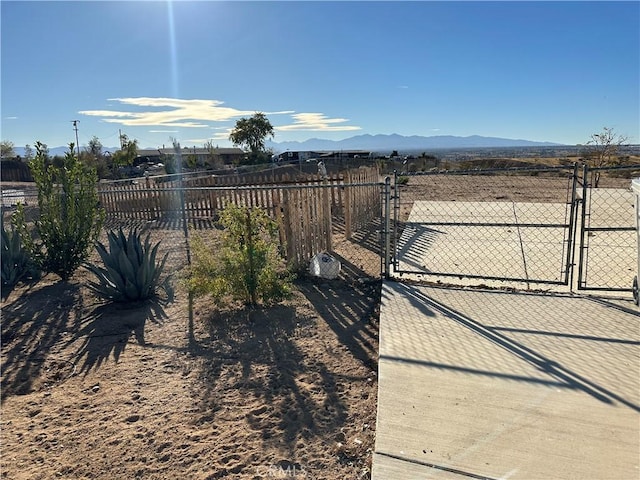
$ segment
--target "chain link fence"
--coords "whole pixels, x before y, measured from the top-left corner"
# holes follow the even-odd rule
[[[556,284],[586,290],[631,291],[637,268],[637,255],[635,215],[635,198],[631,190],[631,179],[640,176],[640,165],[593,168],[587,166],[446,171],[400,174],[395,175],[396,191],[394,207],[394,272],[399,278],[408,273],[427,280],[449,283],[536,288],[538,284]]]
[[[547,168],[519,169],[432,172],[396,175],[395,227],[396,256],[394,266],[396,273],[410,273],[442,280],[448,278],[480,279],[534,283],[566,283],[568,279],[573,228],[573,200],[576,168]]]
[[[101,201],[107,215],[101,238],[104,243],[108,229],[135,229],[150,234],[153,242],[161,241],[160,252],[167,253],[170,272],[178,272],[190,263],[190,239],[197,234],[215,246],[220,231],[219,212],[227,203],[262,208],[278,223],[281,252],[292,269],[304,275],[314,254],[329,252],[342,263],[342,278],[351,281],[376,280],[388,274],[445,283],[482,284],[535,288],[545,284],[557,284],[585,290],[631,290],[637,267],[634,207],[635,199],[630,189],[631,177],[640,175],[640,165],[618,168],[596,169],[561,167],[444,171],[396,174],[393,180],[393,197],[376,170],[364,169],[331,178],[294,178],[276,183],[219,185],[202,178],[183,184],[172,182],[148,183],[145,179],[100,186]],[[37,190],[32,186],[2,184],[2,214],[7,226],[17,205],[23,203],[28,223],[38,219]],[[95,252],[89,261],[99,262]]]
[[[168,254],[166,271],[175,272],[185,267],[188,263],[187,253],[188,251],[182,222],[179,218],[167,219],[161,222],[150,216],[146,218],[126,218],[107,215],[98,240],[108,246],[107,234],[109,230],[117,230],[122,227],[126,232],[132,229],[136,229],[145,235],[150,234],[151,243],[162,242],[159,251],[162,255]],[[22,205],[28,227],[33,228],[39,217],[38,197],[36,187],[2,188],[2,213],[5,229],[11,228],[13,216],[17,209],[18,203]],[[93,263],[101,263],[100,258],[96,250],[92,249],[88,262]]]

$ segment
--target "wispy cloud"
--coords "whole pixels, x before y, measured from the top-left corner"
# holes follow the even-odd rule
[[[406,85],[399,85],[398,88],[401,89],[407,89],[410,88]]]
[[[199,144],[203,144],[211,140],[211,138],[192,138],[190,139],[185,139],[182,143],[181,141],[181,146],[184,147],[191,145]]]
[[[262,112],[266,115],[274,115],[289,114],[293,114],[296,112],[293,110],[284,110],[284,111],[266,112]]]
[[[227,128],[223,130],[225,131],[216,132],[212,135],[211,139],[216,140],[229,140],[229,137],[232,130],[232,128]]]
[[[244,110],[223,106],[224,102],[217,100],[166,98],[162,97],[126,97],[108,99],[108,101],[119,104],[121,108],[115,109],[91,110],[83,110],[77,113],[84,115],[99,117],[105,122],[121,124],[127,126],[179,127],[194,128],[210,128],[215,131],[212,140],[227,140],[232,128],[227,126],[213,127],[209,123],[218,122],[228,122],[239,118],[253,115],[257,110]],[[360,130],[360,127],[344,124],[350,120],[341,118],[330,118],[321,113],[297,113],[293,110],[281,110],[269,112],[263,112],[267,115],[291,115],[294,120],[292,124],[275,126],[276,131],[347,131]],[[175,130],[168,130],[150,130],[151,133],[179,133]]]
[[[275,130],[282,131],[347,131],[360,130],[361,127],[350,125],[338,125],[349,121],[348,119],[338,118],[330,118],[321,113],[299,113],[291,115],[294,119],[294,123],[289,125],[283,125],[274,127]]]
[[[19,118],[16,116],[7,116],[9,117],[4,117],[5,120],[15,120]]]
[[[117,102],[123,105],[146,109],[141,111],[107,110],[84,110],[77,113],[84,115],[102,117],[103,122],[116,123],[128,126],[154,126],[200,128],[210,127],[206,122],[214,122],[227,121],[235,118],[254,114],[254,111],[236,109],[222,106],[224,102],[216,100],[139,97],[132,98],[118,98],[108,99],[108,101]]]

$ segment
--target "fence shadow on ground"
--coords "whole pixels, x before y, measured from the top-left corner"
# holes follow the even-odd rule
[[[238,415],[245,415],[249,428],[260,433],[264,442],[272,442],[273,431],[280,431],[288,451],[293,454],[299,441],[335,432],[347,419],[347,407],[339,395],[338,383],[340,379],[321,361],[301,350],[292,338],[312,334],[315,319],[302,317],[293,307],[281,305],[270,307],[217,313],[214,318],[207,319],[207,336],[190,340],[190,354],[203,360],[197,387],[199,400],[196,424],[215,421],[216,415],[235,409],[238,389],[246,398],[260,398],[259,407]],[[321,383],[322,387],[309,389],[302,386]]]
[[[407,222],[402,224],[397,242],[395,253],[397,261],[407,265],[419,271],[430,272],[423,263],[425,256],[441,235],[448,235],[444,232],[418,223],[409,223]]]
[[[81,339],[81,344],[73,355],[76,364],[81,361],[83,362],[78,371],[87,375],[92,369],[97,369],[112,356],[116,364],[125,349],[132,334],[139,345],[146,346],[144,335],[146,321],[161,324],[167,319],[162,303],[157,298],[135,304],[118,306],[110,303],[97,306],[91,313],[80,322],[72,337],[67,343],[67,347]]]
[[[561,332],[549,332],[532,328],[524,330],[505,328],[501,325],[487,325],[452,306],[444,303],[411,286],[396,283],[395,292],[406,297],[411,305],[422,315],[433,318],[437,314],[441,315],[511,354],[516,363],[521,362],[534,367],[536,371],[542,372],[547,378],[540,378],[487,371],[442,364],[425,360],[383,356],[386,360],[413,363],[428,367],[479,375],[483,375],[519,381],[549,385],[554,387],[581,391],[599,401],[611,405],[618,403],[640,413],[640,406],[635,401],[624,397],[630,393],[617,393],[612,386],[605,386],[589,377],[589,365],[580,365],[582,373],[576,368],[575,361],[586,357],[571,358],[575,365],[571,368],[555,358],[562,358],[559,352],[544,353],[515,334],[526,334],[530,336],[553,337],[559,339],[568,339],[639,347],[640,342],[632,339],[614,339],[590,335],[583,335]],[[497,322],[504,317],[505,323],[512,314],[508,309],[503,312],[498,311],[494,313]],[[518,293],[491,292],[491,295],[527,295]],[[475,351],[478,356],[488,356],[487,352]],[[538,308],[532,302],[530,308]],[[502,304],[496,303],[498,309]]]
[[[2,368],[2,402],[10,395],[27,394],[38,390],[47,384],[63,380],[73,373],[73,364],[66,359],[56,358],[54,347],[61,337],[79,329],[81,313],[84,307],[79,285],[61,281],[40,288],[35,287],[27,294],[22,294],[14,300],[3,304],[1,333],[4,346]]]
[[[340,342],[350,351],[352,355],[373,371],[377,371],[377,359],[380,282],[348,283],[342,280],[333,280],[329,281],[317,280],[313,282],[306,282],[298,288],[313,305],[322,318],[336,334]]]
[[[347,240],[360,246],[378,255],[381,255],[382,224],[380,218],[376,218],[365,226],[359,228],[353,232],[351,238]],[[333,216],[332,221],[333,233],[342,236],[346,234],[344,219],[345,218]]]

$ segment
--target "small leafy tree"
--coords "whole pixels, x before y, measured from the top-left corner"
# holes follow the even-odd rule
[[[97,239],[104,219],[104,212],[99,206],[99,199],[97,191],[97,177],[95,169],[82,165],[74,152],[74,143],[70,144],[61,166],[47,163],[46,149],[40,142],[36,142],[36,155],[29,165],[38,189],[39,216],[31,233],[26,221],[23,206],[19,205],[13,219],[14,224],[26,249],[42,271],[55,273],[66,281],[87,258],[94,243]]]
[[[86,148],[87,152],[93,156],[97,158],[102,157],[103,153],[103,146],[98,137],[94,135],[89,142]]]
[[[15,155],[14,147],[14,143],[10,141],[2,140],[4,141],[0,141],[0,157],[3,158],[13,158]]]
[[[265,152],[265,138],[274,136],[274,129],[270,122],[264,113],[259,112],[248,118],[242,118],[237,121],[235,127],[231,132],[229,137],[233,144],[238,146],[242,146],[249,149],[250,153],[250,159],[255,163]]]
[[[28,144],[26,144],[24,148],[24,158],[23,156],[24,161],[28,163],[29,162],[33,159],[33,151],[32,147]]]
[[[163,154],[161,158],[162,162],[164,165],[166,173],[171,175],[178,173],[178,168],[177,161],[174,154]]]
[[[121,142],[121,149],[112,154],[112,160],[113,168],[117,171],[118,168],[132,165],[138,154],[138,144],[137,140],[131,140],[123,133],[120,138]]]
[[[211,248],[207,247],[201,237],[194,237],[193,248],[193,263],[187,285],[191,293],[196,295],[211,294],[216,304],[223,304],[228,298],[255,306],[260,301],[266,304],[283,300],[291,292],[291,277],[278,250],[278,226],[262,209],[256,208],[239,207],[229,203],[221,213],[220,222],[223,228],[221,245]]]
[[[204,143],[204,147],[208,153],[208,158],[207,163],[215,168],[219,168],[224,166],[224,162],[221,157],[217,152],[218,148],[217,145],[214,145],[213,141],[210,140]]]
[[[613,128],[604,127],[602,132],[591,135],[590,139],[586,144],[586,150],[585,154],[588,166],[595,168],[613,166],[619,163],[618,153],[621,146],[628,142],[628,137],[615,133]],[[594,171],[594,188],[598,188],[601,171]]]
[[[97,136],[93,136],[86,147],[83,150],[80,155],[80,160],[85,164],[96,168],[98,178],[105,178],[109,176],[109,169],[107,159],[103,151],[103,146]]]
[[[195,169],[198,165],[198,157],[194,154],[188,154],[186,157],[186,164],[189,169]]]

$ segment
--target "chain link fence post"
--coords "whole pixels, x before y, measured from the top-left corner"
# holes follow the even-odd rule
[[[397,255],[398,227],[399,221],[400,199],[400,190],[398,182],[398,174],[397,170],[394,170],[393,193],[393,209],[394,213],[393,222],[392,233],[393,262],[394,270],[397,270]]]
[[[384,227],[383,231],[384,239],[383,255],[384,259],[384,264],[383,275],[386,279],[390,278],[390,263],[391,253],[390,249],[391,243],[391,224],[390,220],[391,208],[391,180],[388,175],[385,179],[383,190],[384,206]]]

